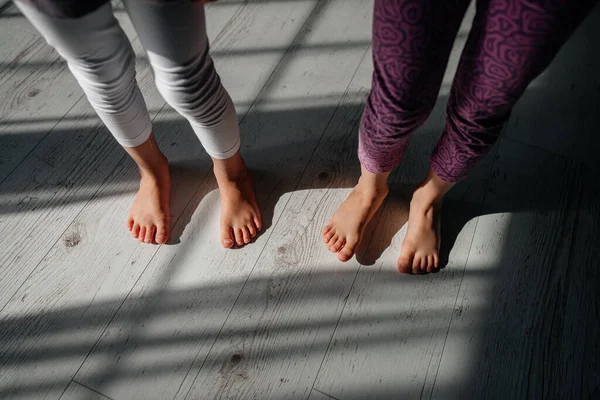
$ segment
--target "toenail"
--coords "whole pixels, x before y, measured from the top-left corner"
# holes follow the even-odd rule
[[[223,244],[228,245],[232,245],[233,243],[231,240],[227,239],[223,241]]]

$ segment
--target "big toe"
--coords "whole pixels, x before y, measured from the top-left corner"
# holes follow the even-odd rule
[[[220,237],[221,243],[224,248],[229,248],[233,247],[234,243],[234,238],[232,232],[232,230],[230,226],[226,224],[222,224],[221,227],[221,233]]]
[[[401,252],[400,257],[399,255],[397,266],[400,272],[405,273],[412,273],[412,261],[414,254],[412,251],[406,249],[402,249]]]
[[[357,247],[359,241],[360,240],[356,238],[351,236],[346,238],[346,241],[344,245],[337,254],[338,259],[343,262],[350,260],[354,256],[356,247]]]
[[[165,222],[161,222],[156,225],[156,230],[155,239],[156,243],[161,244],[163,244],[167,242],[169,235],[169,228],[167,223]]]

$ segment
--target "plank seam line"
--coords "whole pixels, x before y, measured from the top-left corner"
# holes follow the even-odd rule
[[[0,314],[4,310],[14,297],[17,292],[22,288],[32,275],[39,267],[42,262],[49,253],[56,245],[60,239],[69,228],[74,220],[78,217],[82,210],[73,217],[73,218],[62,233],[58,236],[56,241],[50,246],[47,251],[37,264],[14,291],[12,295],[8,298],[6,302],[0,309]],[[8,179],[21,164],[25,162],[42,141],[46,138],[71,110],[81,101],[82,95],[65,114],[57,122],[31,150],[6,176],[0,183],[0,186]],[[72,173],[76,166],[74,166],[68,174]],[[85,204],[87,205],[91,199]]]
[[[330,398],[334,400],[339,400],[339,399],[335,397],[321,391],[317,389],[316,390],[313,386],[312,390],[313,390]]]
[[[72,379],[72,382],[81,386],[87,389],[104,397],[110,400],[114,400],[112,398],[92,388],[91,388],[84,384],[74,379]]]
[[[106,331],[120,310],[143,275],[156,255],[162,245],[159,245],[146,265],[130,288],[130,289],[124,297],[122,302],[116,310],[111,318],[107,323],[95,342],[82,362],[71,378],[71,380],[75,380],[75,378],[104,335]],[[82,208],[73,221],[80,215],[95,198],[95,194],[103,187],[107,184],[107,180],[103,184],[99,185],[98,189],[86,204]],[[123,161],[128,155],[124,154],[109,175],[109,177],[113,174],[116,169],[121,167]],[[153,123],[160,113],[166,106],[166,104],[164,104],[152,119]],[[48,252],[48,254],[68,229],[70,225],[68,226]],[[180,215],[173,225],[175,225],[181,216]],[[67,387],[66,386],[63,392],[66,391]],[[35,267],[37,269],[39,265]]]
[[[26,155],[24,155],[20,162],[18,162],[12,170],[8,172],[4,179],[0,180],[0,187],[15,171],[39,146],[54,130],[72,110],[85,96],[83,93],[74,103],[65,113],[48,131],[35,145]],[[131,40],[131,43],[138,41],[138,35],[135,38]],[[32,57],[46,47],[42,46]],[[94,111],[94,114],[97,118],[97,115]],[[63,58],[59,56],[59,60]],[[10,0],[9,3],[13,3]],[[122,4],[120,2],[116,4]],[[78,88],[79,86],[78,82],[77,84]]]
[[[467,257],[464,264],[460,283],[452,310],[446,333],[440,354],[440,358],[431,389],[429,400],[432,398],[439,373],[449,333],[453,320],[455,314],[454,311],[458,302],[463,284],[464,277],[471,253],[472,247],[478,227],[479,218],[477,218],[469,246]],[[479,207],[478,215],[482,214],[483,209],[487,195],[492,179],[489,179],[485,186],[484,194]],[[500,147],[500,142],[506,139],[501,137],[496,144],[493,156],[495,158]],[[487,175],[488,179],[492,176],[496,162],[494,158],[494,160]]]
[[[342,307],[329,341],[327,348],[326,348],[322,359],[312,384],[311,388],[321,393],[326,394],[314,388],[319,376],[334,337],[344,312],[347,302],[352,291],[360,270],[362,268],[360,262],[351,285],[346,296],[344,298]],[[353,82],[366,56],[371,48],[370,44],[365,50],[361,58],[353,75],[349,81],[345,92],[348,93]],[[311,162],[315,152],[322,140],[333,119],[335,112],[334,112],[323,133],[313,153],[309,159],[307,166]],[[341,103],[344,96],[343,95],[335,110],[339,109]],[[369,247],[372,239],[372,235],[367,245],[366,249],[367,251]],[[331,191],[331,188],[327,189],[327,193]],[[310,391],[309,396],[310,398]]]
[[[245,288],[270,240],[271,235],[275,230],[284,214],[292,197],[291,195],[284,206],[280,215],[276,222],[271,225],[271,232],[266,240],[264,247],[261,250],[230,310],[205,357],[198,369],[198,372],[192,381],[188,390],[183,399],[187,399],[206,361],[211,353],[223,330],[241,295]],[[272,80],[276,73],[280,74],[281,70],[280,66],[291,50],[296,48],[296,40],[304,34],[305,27],[310,25],[313,12],[311,12],[292,40],[279,61],[276,68],[274,68],[262,88],[248,108],[248,110],[239,123],[241,125],[256,103],[262,100],[262,95],[272,83]],[[291,192],[295,192],[307,168],[332,121],[335,110],[322,132],[321,136],[314,149]],[[368,46],[347,86],[346,91],[347,91],[362,62],[366,53],[371,48]],[[186,375],[174,397],[176,397],[183,386],[188,375]],[[344,96],[341,96],[336,109],[338,108]],[[195,359],[191,365],[188,374],[193,367]],[[317,3],[314,7],[319,7]]]

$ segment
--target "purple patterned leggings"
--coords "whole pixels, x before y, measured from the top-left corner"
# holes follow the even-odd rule
[[[438,176],[447,182],[455,182],[465,177],[468,172],[492,147],[512,109],[531,81],[548,66],[564,42],[591,9],[597,0],[478,0],[476,15],[450,91],[445,126],[431,156],[431,166]],[[371,90],[360,126],[359,157],[362,165],[369,171],[375,173],[389,172],[400,163],[411,135],[428,117],[436,100],[453,43],[470,0],[375,0],[373,32],[373,49],[374,71]]]

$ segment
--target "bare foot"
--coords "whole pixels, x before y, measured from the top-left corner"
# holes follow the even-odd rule
[[[246,166],[238,153],[228,160],[213,160],[215,164],[215,174],[219,187],[221,199],[221,243],[224,248],[232,248],[236,243],[239,248],[251,242],[261,229],[261,215],[256,201],[251,178]]]
[[[323,239],[329,250],[337,254],[338,259],[343,262],[350,260],[354,254],[357,246],[361,240],[366,226],[383,202],[388,193],[387,183],[383,184],[378,187],[371,181],[364,178],[364,170],[363,175],[348,197],[338,209],[322,232]],[[387,182],[387,174],[384,181]]]
[[[398,261],[398,268],[401,272],[408,273],[419,274],[433,272],[439,268],[440,224],[441,200],[433,202],[426,200],[417,189],[411,201],[407,232],[401,247],[401,251]]]
[[[144,243],[155,243],[162,244],[167,242],[169,235],[170,216],[169,209],[169,202],[171,181],[169,173],[168,160],[160,153],[160,161],[155,161],[152,169],[144,170],[140,168],[141,176],[140,187],[136,195],[127,220],[127,227],[131,232],[133,237]]]

